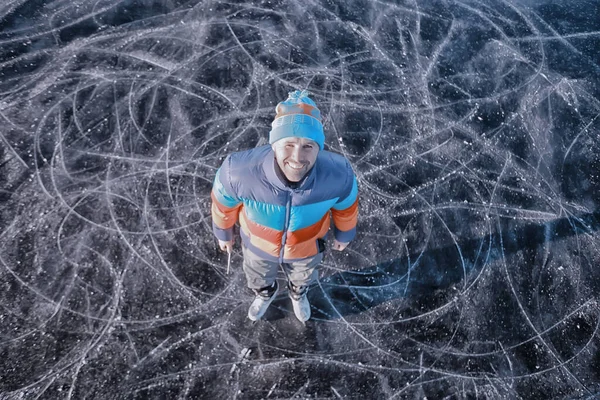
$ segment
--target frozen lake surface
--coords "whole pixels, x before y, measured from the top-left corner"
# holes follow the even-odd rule
[[[188,399],[201,398],[552,399],[596,398],[600,390],[600,208],[600,0],[525,0],[271,1],[129,0],[5,0],[0,9],[0,399]],[[349,158],[361,187],[358,238],[342,253],[327,252],[318,285],[309,292],[314,317],[304,326],[295,319],[286,293],[282,292],[262,322],[253,323],[245,317],[252,295],[245,287],[238,242],[232,261],[232,274],[226,275],[227,256],[219,251],[211,231],[210,190],[216,169],[228,153],[265,144],[277,103],[294,89],[308,89],[323,113],[328,149]]]

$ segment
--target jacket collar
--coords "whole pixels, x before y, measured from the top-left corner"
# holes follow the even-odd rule
[[[263,163],[263,169],[268,182],[272,184],[276,187],[283,190],[305,190],[311,188],[316,177],[316,168],[317,162],[316,162],[298,187],[294,189],[288,186],[284,180],[277,172],[276,168],[279,168],[276,163],[274,151],[271,148],[266,154]],[[317,155],[317,161],[319,157]]]

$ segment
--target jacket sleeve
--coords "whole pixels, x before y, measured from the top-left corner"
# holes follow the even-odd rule
[[[347,195],[342,198],[333,206],[331,210],[334,227],[334,238],[340,242],[347,243],[354,239],[356,232],[356,228],[358,216],[358,187],[356,178],[349,165],[351,177],[346,190]]]
[[[237,221],[240,208],[242,204],[235,194],[234,190],[230,183],[229,174],[229,168],[230,160],[228,156],[221,167],[217,172],[215,177],[211,194],[211,198],[212,202],[211,207],[212,222],[213,232],[217,239],[224,241],[229,241],[233,239],[233,227]]]

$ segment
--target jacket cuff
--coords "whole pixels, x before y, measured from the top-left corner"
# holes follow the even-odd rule
[[[344,231],[340,230],[335,227],[334,228],[334,238],[338,241],[343,243],[347,243],[353,240],[356,235],[356,227],[348,231]]]
[[[217,239],[223,241],[231,241],[233,238],[233,228],[223,229],[219,228],[214,222],[212,224],[213,232]]]

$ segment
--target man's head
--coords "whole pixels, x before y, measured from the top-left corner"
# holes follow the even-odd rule
[[[313,140],[300,137],[291,136],[278,140],[272,145],[277,163],[286,178],[291,182],[299,182],[310,170],[315,163],[319,152],[319,145]]]
[[[323,149],[325,136],[324,135],[320,112],[313,100],[309,98],[307,91],[295,91],[289,93],[288,98],[277,105],[276,110],[276,116],[273,122],[269,137],[269,142],[273,148],[277,162],[287,179],[293,182],[297,182],[301,180],[315,163],[318,151]]]

